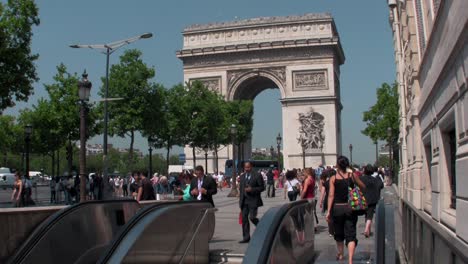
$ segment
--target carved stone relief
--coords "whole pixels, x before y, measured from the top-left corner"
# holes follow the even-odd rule
[[[305,113],[299,113],[299,120],[300,124],[298,142],[302,146],[303,146],[305,150],[310,149],[322,149],[324,145],[325,138],[324,131],[324,116],[316,112],[311,108],[309,112]]]
[[[244,75],[248,73],[254,72],[259,72],[261,71],[266,72],[274,76],[280,81],[281,85],[285,86],[286,78],[286,68],[284,67],[269,67],[265,68],[261,68],[247,69],[228,71],[227,73],[228,83],[228,87],[231,88],[234,83]]]
[[[231,87],[235,81],[239,79],[240,77],[250,71],[248,70],[242,69],[244,70],[235,70],[227,71],[228,88],[229,87]]]
[[[328,89],[327,72],[326,70],[314,70],[310,71],[301,71],[293,72],[293,90],[324,90]]]
[[[188,37],[184,42],[184,48],[196,47],[202,45],[218,43],[223,43],[227,39],[234,43],[245,43],[251,41],[251,36],[263,36],[264,40],[275,39],[286,36],[286,37],[298,39],[308,35],[324,35],[322,34],[332,35],[330,22],[321,23],[317,22],[308,22],[310,23],[276,26],[261,26],[250,29],[240,28],[232,30],[227,30],[211,32],[193,33],[187,33],[183,34]]]
[[[200,81],[206,87],[210,90],[217,92],[221,92],[221,77],[207,77],[209,78],[204,78],[190,79],[190,83],[192,83],[194,81]]]
[[[245,52],[236,52],[230,53],[214,54],[199,56],[182,57],[185,68],[196,67],[211,66],[232,65],[248,63],[261,63],[275,61],[286,61],[302,59],[306,59],[308,60],[316,58],[333,57],[334,54],[332,49],[323,47],[319,48],[309,47],[305,47],[301,48],[287,48],[279,50],[260,50]]]

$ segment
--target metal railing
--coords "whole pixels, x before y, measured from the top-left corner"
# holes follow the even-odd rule
[[[393,205],[384,203],[383,198],[379,203],[376,210],[375,235],[375,242],[374,246],[375,258],[374,263],[379,264],[392,264],[396,263],[396,250],[395,239],[394,216],[394,211],[395,209]]]
[[[262,218],[254,233],[250,242],[242,263],[309,263],[313,261],[315,255],[314,248],[314,239],[315,233],[314,228],[315,224],[312,204],[305,200],[302,200],[269,209]]]
[[[179,263],[182,258],[185,263],[207,263],[209,260],[209,242],[214,232],[214,214],[210,214],[213,210],[210,203],[196,201],[194,202],[175,202],[161,203],[145,207],[133,217],[122,231],[112,242],[97,263]],[[192,242],[196,239],[197,243]],[[194,251],[189,254],[190,250]]]
[[[77,263],[80,259],[95,258],[102,248],[106,246],[114,236],[138,210],[139,206],[137,202],[133,200],[121,200],[119,201],[96,201],[86,202],[65,208],[54,214],[38,226],[35,230],[9,260],[8,263]]]

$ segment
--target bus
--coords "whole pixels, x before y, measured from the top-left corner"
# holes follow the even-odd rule
[[[278,168],[278,161],[268,160],[247,160],[252,163],[253,169],[252,167],[253,171],[257,172],[261,170],[266,170],[276,168]],[[226,177],[230,177],[232,176],[233,168],[233,160],[230,159],[225,161],[225,175]],[[237,174],[239,174],[239,172],[243,170],[243,166],[245,161],[241,161],[239,165],[236,159],[237,167]]]

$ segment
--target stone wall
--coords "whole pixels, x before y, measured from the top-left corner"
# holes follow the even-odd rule
[[[0,263],[4,263],[30,234],[34,231],[34,229],[48,217],[63,208],[65,206],[52,206],[48,207],[38,207],[6,209],[0,209],[0,241],[2,241],[2,245],[0,248]]]
[[[402,155],[399,188],[403,206],[404,247],[411,263],[426,263],[433,258],[436,263],[461,263],[467,261],[468,243],[468,225],[465,220],[468,216],[468,192],[465,187],[468,183],[466,172],[468,168],[468,102],[467,98],[468,56],[468,2],[463,0],[439,1],[434,6],[433,1],[421,0],[407,0],[392,8],[390,18],[394,35],[395,53],[400,89],[400,142]],[[418,256],[424,255],[422,261]]]

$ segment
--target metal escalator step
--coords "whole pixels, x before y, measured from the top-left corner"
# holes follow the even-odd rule
[[[211,251],[209,257],[210,263],[214,264],[227,263],[242,263],[244,255],[245,254],[237,254],[233,253],[216,251]]]

